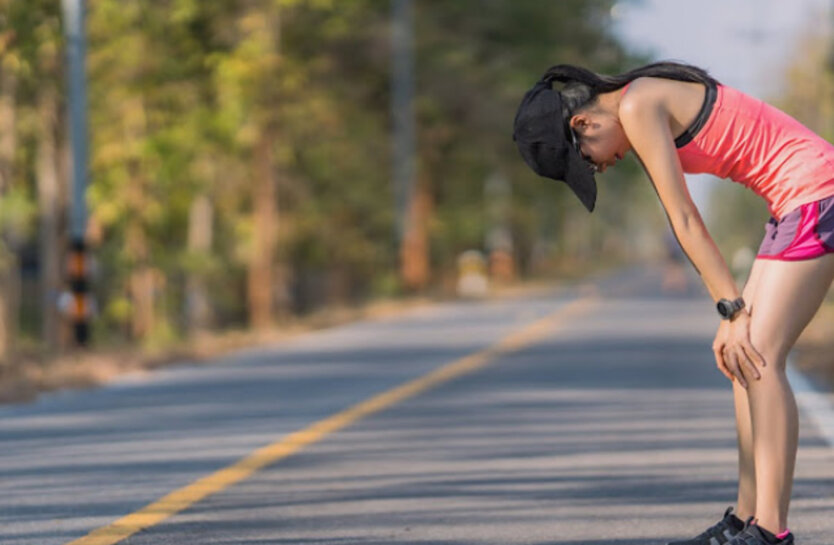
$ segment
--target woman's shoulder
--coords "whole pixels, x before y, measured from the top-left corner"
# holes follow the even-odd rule
[[[654,77],[640,77],[633,80],[621,89],[620,112],[631,110],[645,110],[649,108],[658,108],[667,112],[673,116],[683,118],[694,117],[700,109],[703,103],[706,91],[706,84],[697,82],[687,82]]]
[[[651,77],[638,77],[628,83],[619,90],[621,94],[619,108],[620,112],[637,112],[644,111],[648,108],[653,108],[665,104],[668,99],[673,93],[674,86],[667,84],[672,81],[659,78]]]
[[[695,82],[689,82],[657,77],[642,76],[635,79],[625,85],[621,90],[624,97],[630,95],[663,97],[677,94],[683,91],[703,91],[705,87],[705,83]]]

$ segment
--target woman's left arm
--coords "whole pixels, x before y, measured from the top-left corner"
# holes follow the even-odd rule
[[[638,92],[631,92],[624,96],[620,106],[620,120],[634,152],[643,165],[659,197],[674,232],[683,249],[698,272],[714,301],[724,298],[733,300],[741,296],[731,273],[707,229],[688,191],[670,128],[670,118],[660,96],[649,86],[645,86]],[[745,387],[747,383],[741,370],[741,364],[750,370],[751,376],[758,377],[758,371],[753,361],[763,366],[765,362],[749,342],[749,314],[742,309],[734,318],[729,326],[720,328],[713,347],[719,369],[730,378],[735,375]]]

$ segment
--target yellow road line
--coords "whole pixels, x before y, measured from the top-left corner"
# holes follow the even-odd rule
[[[585,297],[568,303],[555,312],[510,335],[489,348],[454,361],[423,376],[387,391],[291,434],[276,442],[259,449],[235,463],[174,491],[142,508],[65,545],[113,545],[142,530],[155,525],[210,495],[247,478],[264,467],[287,457],[333,433],[369,415],[383,410],[440,384],[482,368],[497,356],[518,350],[542,338],[563,320],[591,309],[596,301],[593,297]]]

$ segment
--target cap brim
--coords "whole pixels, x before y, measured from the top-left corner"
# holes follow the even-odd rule
[[[524,97],[515,116],[513,137],[524,160],[532,170],[541,176],[567,183],[590,213],[594,209],[597,192],[594,172],[580,154],[571,144],[570,133],[562,121],[562,102],[561,93],[550,88],[550,83],[538,82]]]
[[[588,164],[582,157],[573,147],[569,147],[567,154],[567,162],[565,174],[565,182],[574,192],[589,212],[593,212],[597,195],[597,187],[594,174]]]

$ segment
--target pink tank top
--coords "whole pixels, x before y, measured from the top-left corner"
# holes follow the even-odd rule
[[[778,220],[800,205],[834,195],[834,146],[787,114],[778,109],[728,86],[718,85],[716,99],[711,112],[705,123],[692,140],[677,150],[683,171],[687,173],[707,173],[743,184],[765,199],[771,214]]]

